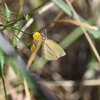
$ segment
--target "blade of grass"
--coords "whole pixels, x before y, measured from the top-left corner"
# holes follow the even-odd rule
[[[31,100],[31,98],[28,86],[27,82],[26,81],[24,77],[24,84],[26,97],[27,100]]]

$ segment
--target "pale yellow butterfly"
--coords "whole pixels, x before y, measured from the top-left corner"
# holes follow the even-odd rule
[[[61,57],[65,55],[66,55],[66,54],[62,47],[55,42],[49,39],[47,39],[47,35],[46,30],[45,31],[46,34],[42,33],[43,37],[42,36],[43,45],[42,50],[44,57],[48,60],[56,60]]]

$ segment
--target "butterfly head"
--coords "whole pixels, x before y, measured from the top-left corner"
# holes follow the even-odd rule
[[[41,34],[41,38],[42,36],[41,40],[44,41],[47,39],[47,31],[46,30],[42,33]]]

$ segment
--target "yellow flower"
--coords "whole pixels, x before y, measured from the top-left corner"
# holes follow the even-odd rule
[[[35,41],[39,41],[41,38],[41,34],[39,32],[35,32],[33,35],[33,40]]]
[[[27,48],[31,50],[32,51],[34,51],[36,47],[34,44],[27,44]]]
[[[30,47],[31,52],[32,51],[34,51],[36,47],[34,44]]]
[[[30,18],[31,17],[27,14],[23,16],[23,20],[24,20],[28,21]]]

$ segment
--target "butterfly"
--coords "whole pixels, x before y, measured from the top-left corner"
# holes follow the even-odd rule
[[[66,54],[62,47],[58,44],[52,40],[48,39],[47,40],[47,36],[46,29],[45,32],[46,34],[42,33],[43,37],[42,38],[43,43],[42,48],[42,52],[44,56],[47,60],[56,60],[61,57],[66,55]]]

